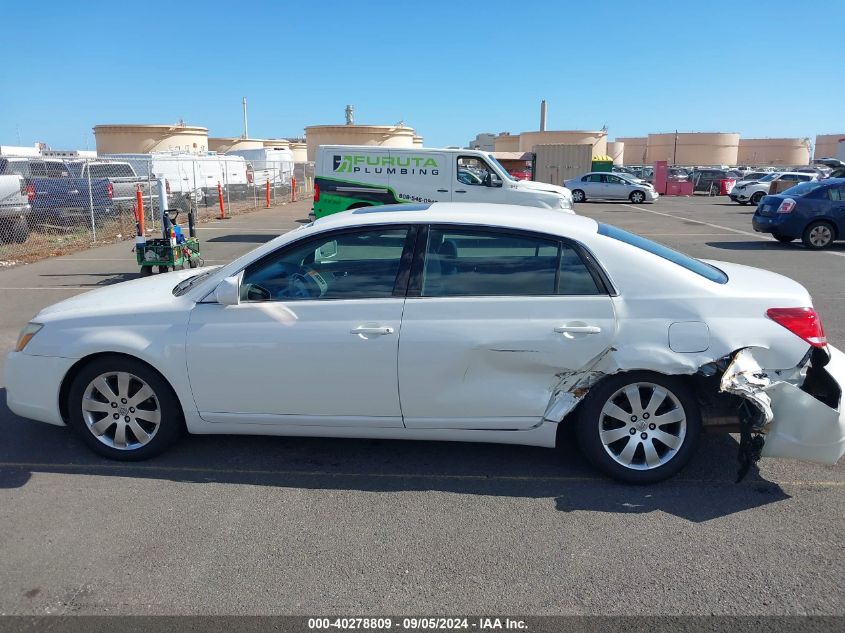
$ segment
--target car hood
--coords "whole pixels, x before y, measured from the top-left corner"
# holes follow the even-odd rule
[[[204,271],[208,268],[177,271],[123,282],[93,290],[70,298],[42,309],[34,320],[49,320],[71,314],[90,313],[102,314],[109,313],[122,313],[134,311],[138,312],[173,304],[179,300],[172,292],[174,286],[182,280]]]
[[[527,181],[521,180],[516,183],[516,189],[543,192],[555,194],[571,199],[571,191],[565,187],[534,181]]]

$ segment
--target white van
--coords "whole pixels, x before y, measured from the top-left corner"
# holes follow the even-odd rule
[[[237,150],[226,152],[225,156],[238,156],[244,158],[252,168],[252,181],[255,186],[262,187],[267,181],[274,185],[290,185],[294,167],[293,155],[290,149],[281,147],[266,147],[268,148]]]
[[[316,166],[314,202],[311,214],[316,218],[353,208],[397,203],[455,201],[513,204],[558,209],[572,214],[572,196],[568,189],[550,184],[513,179],[490,153],[478,150],[460,149],[392,148],[376,146],[326,146],[318,147]]]

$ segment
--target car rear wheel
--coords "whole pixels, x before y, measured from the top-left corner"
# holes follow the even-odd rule
[[[615,479],[628,483],[642,484],[658,482],[674,475],[688,463],[697,445],[701,429],[701,420],[698,405],[693,395],[680,379],[645,371],[635,371],[611,376],[594,387],[582,402],[577,422],[578,442],[585,456],[597,467]]]
[[[806,247],[816,250],[829,247],[833,242],[835,238],[835,234],[832,225],[824,221],[816,221],[809,224],[805,229],[802,236],[802,241]]]
[[[573,202],[584,202],[586,199],[585,192],[579,189],[572,190],[572,196]]]
[[[759,205],[760,200],[766,195],[762,192],[756,192],[751,196],[750,201],[755,206]]]
[[[68,408],[70,426],[92,450],[108,458],[124,461],[136,461],[151,457],[161,452],[176,440],[184,428],[181,407],[169,384],[151,367],[135,359],[119,356],[106,356],[93,361],[81,369],[74,379],[69,391]]]
[[[634,191],[629,195],[629,199],[632,203],[637,204],[643,203],[645,199],[645,194],[640,191]]]

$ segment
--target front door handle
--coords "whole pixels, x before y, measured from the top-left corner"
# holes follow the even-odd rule
[[[586,334],[597,334],[601,332],[601,327],[590,325],[584,325],[582,326],[563,326],[555,327],[554,330],[557,333],[569,333],[573,334],[577,333]]]
[[[466,193],[466,190],[455,190],[455,193]]]
[[[447,193],[448,191],[448,189],[438,189],[437,191],[441,193]]]
[[[387,326],[360,326],[350,330],[350,334],[363,335],[385,335],[394,333],[394,328]]]

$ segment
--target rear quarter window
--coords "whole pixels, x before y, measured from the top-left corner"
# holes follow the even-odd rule
[[[693,258],[668,247],[608,224],[599,223],[598,233],[630,245],[660,257],[696,274],[716,283],[723,284],[727,283],[728,279],[727,275],[719,269],[698,259]]]

